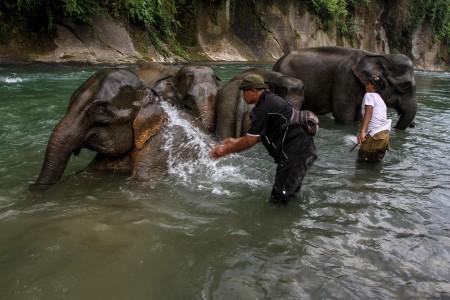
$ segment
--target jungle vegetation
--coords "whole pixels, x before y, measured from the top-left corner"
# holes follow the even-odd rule
[[[164,49],[160,47],[162,42],[170,46],[170,48],[183,54],[176,35],[180,30],[180,14],[194,9],[196,2],[203,2],[212,5],[218,5],[227,0],[88,0],[0,0],[0,31],[6,32],[19,19],[35,30],[52,32],[55,22],[62,17],[71,17],[79,22],[89,23],[92,17],[99,14],[105,13],[145,28],[153,44],[164,53]],[[412,0],[404,2],[410,4],[405,8],[408,17],[399,25],[394,19],[386,24],[398,32],[400,37],[393,43],[401,43],[410,38],[413,33],[424,20],[430,23],[437,38],[450,45],[450,0]],[[354,31],[353,17],[357,8],[363,6],[371,6],[375,0],[290,0],[304,2],[311,11],[318,16],[326,29],[335,24],[339,35],[351,37]],[[239,0],[248,1],[250,5],[254,5],[258,0]],[[385,0],[387,5],[392,1]]]

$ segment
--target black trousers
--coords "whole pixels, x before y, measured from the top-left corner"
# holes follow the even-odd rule
[[[306,136],[301,139],[299,138],[287,144],[284,151],[287,157],[278,161],[277,166],[275,179],[271,195],[271,202],[286,202],[300,190],[303,179],[305,177],[306,173],[311,167],[317,158],[316,149],[312,137]]]

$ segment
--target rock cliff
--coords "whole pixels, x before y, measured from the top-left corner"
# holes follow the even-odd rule
[[[401,52],[409,56],[419,69],[438,70],[445,70],[449,68],[449,55],[448,46],[437,40],[430,25],[425,22],[420,25],[406,44],[399,47],[396,38],[396,25],[401,17],[391,2],[383,0],[371,0],[370,6],[359,6],[355,8],[349,27],[352,30],[343,36],[335,25],[326,27],[304,1],[286,0],[279,1],[269,0],[256,1],[218,0],[214,1],[195,1],[190,12],[180,11],[180,29],[177,35],[190,60],[240,61],[258,61],[273,62],[289,50],[300,48],[333,45],[358,48],[378,53],[394,53]],[[134,63],[138,61],[163,61],[170,62],[184,60],[176,55],[163,55],[157,51],[143,29],[118,20],[105,15],[95,17],[90,24],[78,24],[69,19],[62,19],[55,22],[55,31],[51,34],[19,32],[14,36],[2,36],[3,41],[0,45],[0,62],[73,62],[101,64]],[[168,47],[165,52],[171,52]]]

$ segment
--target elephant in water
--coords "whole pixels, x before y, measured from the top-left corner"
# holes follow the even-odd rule
[[[302,107],[304,93],[302,81],[296,78],[284,75],[284,74],[260,68],[251,68],[232,78],[226,85],[221,88],[217,94],[216,101],[216,135],[221,139],[229,137],[239,137],[245,134],[251,126],[250,115],[253,105],[249,105],[242,99],[242,93],[239,89],[239,86],[246,75],[251,74],[260,74],[273,92],[286,99],[291,103],[294,108],[299,109]]]
[[[54,129],[49,140],[42,168],[33,188],[43,190],[58,182],[62,176],[71,154],[77,155],[83,147],[98,152],[89,167],[95,169],[129,173],[135,179],[147,179],[161,173],[162,166],[161,161],[165,161],[165,151],[161,151],[163,143],[162,129],[166,120],[165,114],[159,104],[159,97],[151,90],[146,88],[136,74],[126,69],[102,69],[94,74],[77,89],[71,97],[67,112]]]
[[[215,101],[217,92],[221,85],[220,80],[215,74],[212,68],[207,66],[197,66],[189,65],[178,68],[170,65],[166,65],[155,63],[147,63],[138,67],[137,74],[147,87],[152,88],[165,99],[177,104],[182,107],[189,110],[192,115],[200,119],[200,126],[204,128],[207,132],[214,132],[215,108]]]
[[[384,83],[385,87],[380,93],[387,106],[395,108],[400,116],[395,128],[402,129],[414,126],[414,120],[417,108],[416,95],[416,89],[413,65],[411,61],[406,55],[397,54],[380,55],[357,49],[334,47],[321,47],[317,48],[307,48],[291,52],[278,59],[272,70],[301,79],[305,85],[305,99],[304,108],[319,114],[324,114],[332,112],[337,123],[350,124],[360,119],[361,106],[368,78],[379,76]]]

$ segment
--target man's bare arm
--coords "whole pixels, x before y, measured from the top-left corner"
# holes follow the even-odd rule
[[[259,142],[261,137],[252,135],[246,135],[239,138],[228,138],[224,140],[221,144],[213,148],[210,154],[214,158],[219,158],[225,155],[232,153],[240,152],[250,148]]]
[[[366,138],[366,134],[368,127],[368,125],[372,117],[373,113],[373,106],[365,105],[364,119],[363,117],[361,128],[358,135],[358,144],[362,143],[365,139]]]

